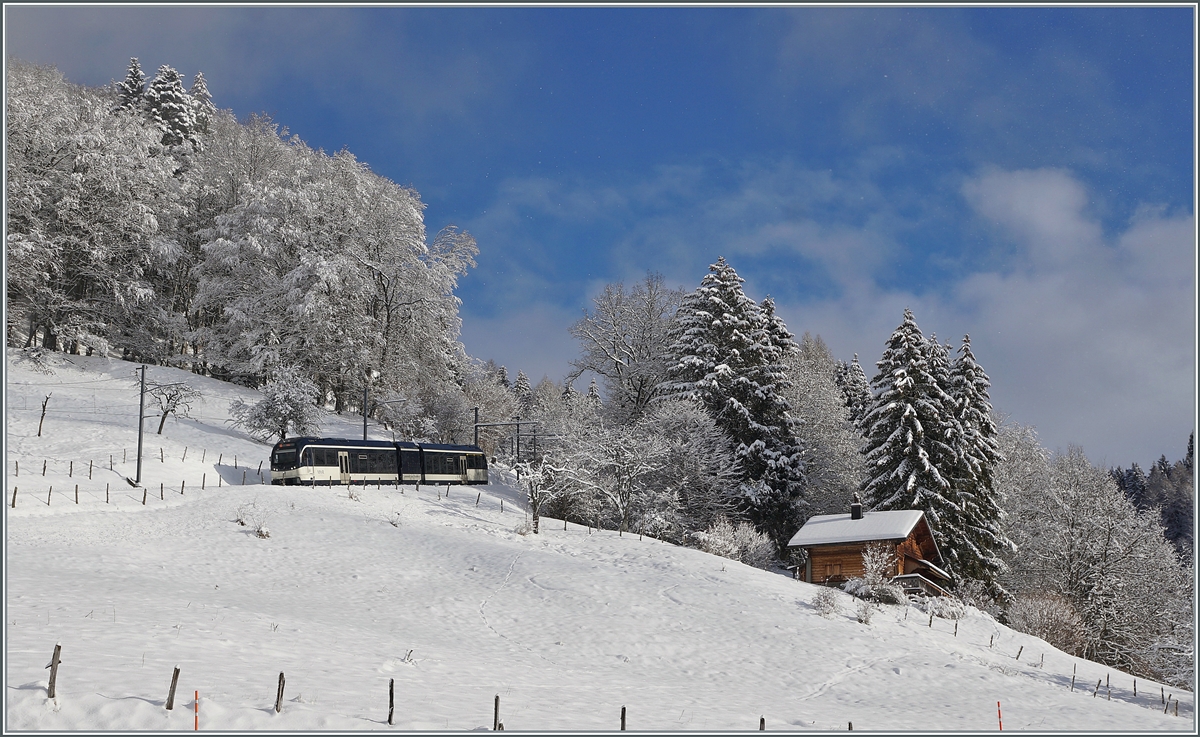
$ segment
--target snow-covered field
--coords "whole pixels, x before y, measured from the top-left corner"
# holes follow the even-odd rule
[[[228,402],[256,392],[170,369],[150,367],[150,379],[188,381],[205,395],[190,419],[169,419],[160,437],[148,418],[143,471],[147,500],[123,479],[134,474],[137,404],[133,364],[108,359],[54,356],[54,375],[40,374],[9,352],[6,369],[5,730],[191,730],[197,690],[201,730],[387,730],[389,679],[395,679],[395,730],[490,730],[497,693],[506,730],[617,730],[624,705],[629,730],[757,730],[793,730],[960,731],[996,730],[999,701],[1005,730],[1194,731],[1193,696],[1168,689],[1181,706],[1164,715],[1160,686],[1128,675],[1063,653],[974,611],[956,623],[888,606],[867,625],[857,623],[849,595],[831,620],[817,615],[811,605],[817,587],[690,549],[544,519],[540,536],[518,533],[525,520],[521,495],[502,478],[487,487],[366,488],[353,500],[345,489],[310,489],[257,484],[257,469],[270,450],[226,424]],[[238,508],[250,503],[264,519],[271,536],[263,540],[235,522]],[[360,419],[331,416],[323,434],[352,438],[361,432]],[[55,699],[47,699],[48,664],[55,642],[63,645]],[[182,668],[174,711],[164,710],[172,668]],[[280,671],[287,675],[282,712],[273,711]],[[42,399],[52,392],[41,437],[36,437]]]

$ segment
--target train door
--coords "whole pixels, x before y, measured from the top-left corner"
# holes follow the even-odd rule
[[[467,456],[463,455],[458,457],[459,464],[459,468],[461,475],[461,479],[460,483],[464,484],[464,485],[468,483]]]
[[[340,484],[347,485],[351,484],[349,466],[349,453],[340,451],[338,453],[338,460],[340,472]]]

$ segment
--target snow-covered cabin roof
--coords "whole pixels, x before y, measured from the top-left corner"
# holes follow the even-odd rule
[[[795,534],[788,543],[788,547],[807,547],[817,545],[883,540],[905,539],[911,533],[923,516],[922,510],[865,511],[861,519],[854,520],[849,513],[813,516]]]

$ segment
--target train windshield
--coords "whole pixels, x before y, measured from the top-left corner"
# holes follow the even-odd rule
[[[272,453],[271,460],[271,469],[279,471],[293,469],[297,467],[297,452],[295,448],[278,448]]]

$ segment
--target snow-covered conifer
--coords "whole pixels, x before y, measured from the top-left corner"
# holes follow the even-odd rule
[[[137,111],[141,109],[145,88],[145,76],[136,57],[131,57],[129,66],[126,76],[121,82],[116,85],[119,102],[117,109],[123,111]]]
[[[527,416],[533,408],[533,390],[528,378],[520,369],[512,388],[512,391],[521,412]]]
[[[162,143],[166,146],[177,146],[187,142],[195,142],[196,126],[195,112],[192,102],[184,90],[181,77],[177,71],[168,65],[162,65],[146,91],[144,97],[144,106],[149,119],[162,132]]]
[[[667,367],[668,380],[658,387],[662,395],[698,399],[733,440],[747,480],[764,482],[766,492],[746,500],[747,512],[754,523],[781,547],[799,525],[800,513],[798,507],[802,475],[802,455],[793,436],[788,404],[781,394],[788,382],[781,360],[794,344],[781,321],[776,319],[770,301],[765,312],[742,289],[743,280],[723,258],[718,258],[695,291],[684,296],[672,325]]]
[[[1004,593],[997,579],[1005,566],[998,552],[1013,545],[1002,530],[1002,499],[994,483],[994,467],[1000,456],[996,438],[997,432],[989,395],[990,380],[973,355],[969,336],[964,336],[958,356],[949,372],[949,392],[954,399],[957,469],[952,480],[959,508],[961,539],[946,541],[945,546],[953,550],[959,576],[981,581],[993,597],[1003,597]]]
[[[871,400],[871,392],[870,385],[855,353],[850,364],[840,364],[836,376],[838,385],[842,393],[843,402],[849,410],[849,419],[856,427],[860,424],[866,408]]]
[[[208,133],[211,118],[216,109],[202,72],[197,72],[188,94],[192,102],[196,133]]]
[[[903,322],[893,333],[877,366],[878,372],[872,381],[873,399],[863,419],[867,476],[861,486],[867,505],[876,510],[917,509],[924,510],[940,541],[954,539],[962,533],[957,529],[959,509],[950,482],[954,468],[939,468],[934,459],[953,462],[954,452],[941,434],[951,418],[951,400],[930,372],[928,347],[911,311],[905,308]]]
[[[590,403],[593,407],[599,408],[602,404],[601,398],[596,380],[593,378],[590,383],[588,391],[586,395],[586,401]]]

